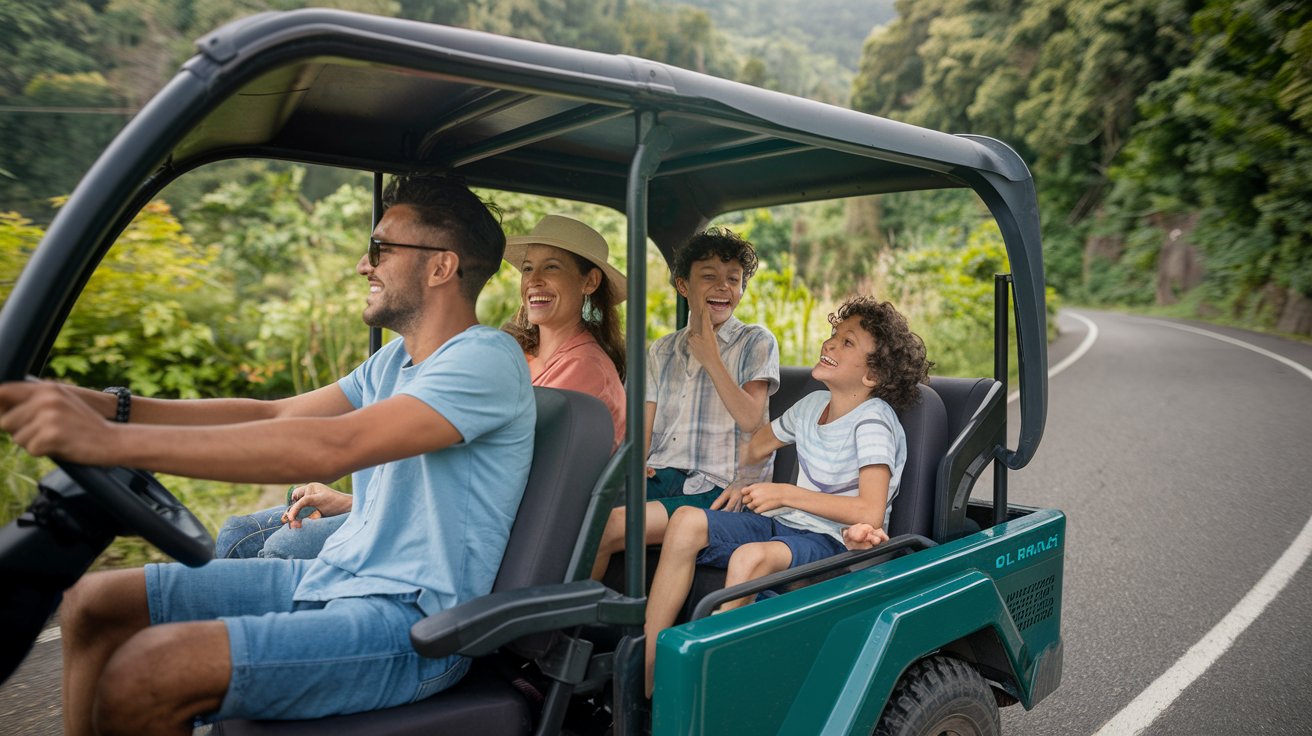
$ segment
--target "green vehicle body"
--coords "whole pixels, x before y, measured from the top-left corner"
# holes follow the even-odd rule
[[[372,171],[379,187],[384,173],[456,170],[473,185],[602,204],[628,215],[628,264],[644,264],[649,237],[668,260],[674,248],[720,213],[785,203],[949,187],[971,187],[994,215],[1007,248],[1012,274],[999,282],[995,340],[999,380],[940,469],[934,537],[897,538],[870,553],[842,554],[827,578],[722,615],[700,616],[660,634],[651,726],[654,733],[871,733],[903,673],[929,656],[966,661],[1005,702],[1032,708],[1057,687],[1062,673],[1061,612],[1066,519],[1059,511],[1008,505],[1005,473],[1025,467],[1038,448],[1047,414],[1047,332],[1037,200],[1028,169],[1012,149],[992,139],[931,131],[637,59],[561,48],[456,29],[335,11],[308,10],[258,15],[226,26],[198,42],[198,54],[140,113],[88,173],[48,232],[0,315],[0,376],[8,381],[40,373],[61,325],[93,269],[137,211],[177,176],[205,164],[230,158],[272,158]],[[532,632],[565,632],[571,646],[536,662],[568,698],[613,687],[617,734],[641,732],[630,707],[639,703],[645,570],[643,554],[626,558],[626,590],[611,590],[585,579],[610,502],[628,487],[628,549],[641,549],[644,467],[641,444],[626,440],[598,482],[564,581],[491,594],[418,623],[410,637],[423,654],[484,656]],[[646,323],[642,308],[628,312],[628,438],[641,437]],[[1006,339],[1012,285],[1019,366],[1020,422],[1017,447],[1006,447]],[[970,489],[989,465],[994,473],[994,503],[970,502]],[[622,639],[612,651],[594,650],[585,627],[607,628]],[[628,305],[645,303],[647,273],[630,268]],[[80,559],[58,573],[71,582],[85,569]]]
[[[987,668],[997,685],[1029,709],[1056,688],[1060,679],[1062,656],[1060,617],[1066,517],[1056,510],[1031,510],[1012,506],[1016,518],[1001,525],[926,550],[666,631],[659,636],[654,733],[762,733],[871,734],[895,683],[912,663],[935,652],[947,652]]]

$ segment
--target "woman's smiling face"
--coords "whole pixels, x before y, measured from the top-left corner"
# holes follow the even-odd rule
[[[581,270],[578,261],[573,254],[557,247],[537,244],[528,246],[520,266],[521,275],[520,292],[529,322],[546,330],[565,330],[574,328],[581,323],[584,296],[596,290],[600,282],[600,270],[592,267],[586,274]]]

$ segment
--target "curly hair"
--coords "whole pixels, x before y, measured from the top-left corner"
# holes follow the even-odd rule
[[[604,272],[587,259],[574,253],[569,253],[582,275],[586,277],[594,269],[600,273],[601,279],[597,289],[587,298],[581,320],[585,328],[594,338],[616,368],[621,382],[626,378],[625,346],[618,306],[611,293],[610,281]],[[540,337],[539,327],[529,322],[526,305],[521,305],[520,309],[501,329],[514,337],[524,352],[536,355]],[[587,305],[590,301],[591,310]]]
[[[757,269],[758,259],[752,244],[727,228],[713,227],[695,235],[683,246],[675,252],[670,284],[674,286],[677,279],[689,280],[692,263],[713,257],[717,257],[723,262],[737,261],[743,268],[743,290]]]
[[[922,339],[910,329],[906,319],[889,301],[880,302],[871,297],[857,296],[849,299],[840,306],[836,312],[828,315],[829,323],[834,326],[850,318],[858,318],[861,328],[874,338],[875,350],[867,355],[866,364],[878,383],[871,394],[882,399],[899,412],[912,406],[920,400],[917,384],[927,382],[928,371],[935,365],[927,360],[926,348]]]

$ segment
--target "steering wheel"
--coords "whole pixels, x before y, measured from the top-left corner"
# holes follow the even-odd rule
[[[97,467],[55,460],[69,477],[103,506],[105,510],[128,530],[138,534],[178,561],[192,567],[204,565],[213,558],[214,541],[204,525],[149,472],[125,467]]]

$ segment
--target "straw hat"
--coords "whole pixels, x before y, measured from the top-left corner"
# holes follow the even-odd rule
[[[523,258],[530,245],[548,245],[579,255],[602,270],[609,281],[613,302],[617,304],[623,301],[627,294],[626,277],[608,263],[608,247],[604,237],[587,225],[571,218],[558,215],[546,215],[528,235],[507,238],[504,259],[518,269],[522,269]]]

